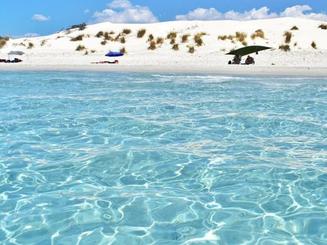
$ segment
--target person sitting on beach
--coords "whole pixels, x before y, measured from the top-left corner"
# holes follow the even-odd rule
[[[245,63],[246,65],[255,64],[254,58],[248,55],[246,60]]]
[[[18,63],[22,62],[22,60],[17,58],[13,58],[15,59],[11,62],[14,63]]]
[[[239,55],[235,55],[233,59],[232,64],[240,64],[241,62],[241,56]]]
[[[114,62],[110,62],[109,60],[109,64],[118,64],[120,62],[117,60],[112,61]]]

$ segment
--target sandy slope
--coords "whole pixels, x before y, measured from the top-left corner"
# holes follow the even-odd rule
[[[148,24],[122,24],[102,23],[88,26],[83,32],[76,29],[70,32],[64,31],[47,36],[32,38],[12,39],[0,51],[0,58],[7,58],[7,53],[11,50],[21,50],[26,53],[23,64],[1,64],[0,69],[26,69],[45,68],[88,69],[103,70],[103,69],[141,71],[155,70],[160,71],[204,71],[208,72],[218,70],[229,72],[235,70],[248,72],[271,71],[285,70],[285,67],[292,67],[293,73],[309,71],[323,74],[327,68],[327,30],[323,30],[317,27],[322,23],[314,20],[291,18],[280,18],[275,19],[248,21],[179,21]],[[227,62],[231,57],[224,55],[229,50],[241,47],[244,45],[235,38],[233,42],[229,40],[218,40],[218,36],[235,35],[235,32],[243,32],[247,34],[245,41],[248,45],[255,44],[271,46],[274,50],[266,51],[254,56],[256,61],[255,68],[228,67]],[[110,68],[106,65],[90,65],[93,61],[106,60],[104,54],[109,50],[118,50],[123,47],[127,50],[127,55],[120,59],[120,68]],[[126,43],[118,41],[109,41],[104,45],[100,44],[105,38],[97,38],[96,35],[99,31],[115,33],[111,35],[114,39],[124,29],[130,29],[131,33],[124,36]],[[160,37],[164,38],[164,43],[157,46],[156,50],[148,50],[149,44],[148,37],[151,33],[155,38]],[[289,30],[293,35],[289,44],[291,51],[287,52],[281,51],[278,47],[285,43],[284,32]],[[169,32],[178,32],[175,41],[180,46],[178,51],[172,50],[172,46],[166,37]],[[202,37],[204,44],[198,48],[193,39],[196,33],[206,33]],[[264,33],[265,37],[252,39],[250,35],[260,28]],[[141,29],[146,29],[146,33],[143,38],[137,38],[137,32]],[[181,43],[181,37],[185,34],[191,34],[187,43]],[[83,41],[71,41],[71,39],[79,35],[84,35]],[[83,45],[87,49],[79,52],[75,50],[78,45]],[[195,51],[194,55],[188,52],[190,46],[195,46]],[[33,43],[34,47],[28,50],[28,43]],[[315,42],[317,50],[310,45]],[[295,25],[299,30],[290,30]],[[84,55],[87,50],[89,55]]]

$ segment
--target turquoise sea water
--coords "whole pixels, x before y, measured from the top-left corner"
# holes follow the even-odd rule
[[[241,78],[210,76],[159,75],[90,73],[4,73],[0,74],[0,244],[121,244],[125,245],[146,244],[327,244],[327,79]]]

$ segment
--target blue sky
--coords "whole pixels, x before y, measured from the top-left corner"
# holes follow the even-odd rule
[[[282,16],[307,14],[310,18],[325,20],[327,9],[327,0],[232,0],[228,1],[224,0],[132,0],[114,0],[114,4],[109,0],[5,0],[1,2],[0,15],[0,35],[21,36],[30,33],[34,33],[43,35],[52,33],[74,24],[83,22],[92,23],[103,21],[130,22],[142,22],[165,21],[171,20],[182,19],[190,20],[195,19],[226,19],[230,18],[241,19],[275,17]],[[285,14],[285,9],[294,6],[303,6],[296,9],[292,9]],[[248,12],[253,9],[262,9],[258,12]],[[225,14],[230,11],[235,11],[231,14]],[[138,16],[131,16],[134,14]]]

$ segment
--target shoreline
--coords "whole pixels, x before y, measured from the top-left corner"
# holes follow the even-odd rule
[[[152,65],[110,65],[106,64],[92,65],[32,65],[10,64],[2,64],[0,67],[0,72],[48,72],[56,72],[54,71],[63,72],[95,72],[136,73],[162,73],[166,74],[170,73],[179,74],[187,74],[194,75],[199,74],[203,75],[240,76],[279,76],[302,77],[327,77],[327,67],[295,67],[267,66],[233,66],[235,65],[228,66],[206,66],[188,65],[190,66],[162,65],[158,66]]]

